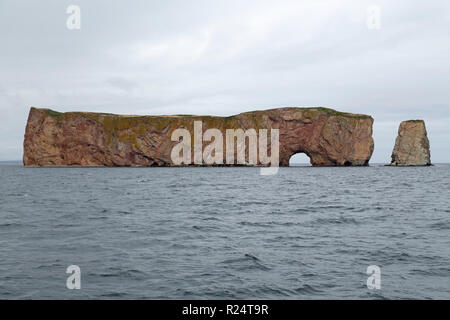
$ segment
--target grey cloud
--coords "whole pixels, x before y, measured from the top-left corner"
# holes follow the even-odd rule
[[[450,82],[450,32],[449,3],[442,1],[281,1],[86,1],[22,1],[2,0],[0,4],[0,111],[4,124],[0,131],[0,160],[20,159],[26,118],[30,106],[48,106],[62,111],[75,110],[145,114],[168,114],[175,113],[228,115],[250,110],[286,106],[324,106],[346,111],[371,114],[375,119],[374,131],[375,147],[373,162],[388,162],[399,122],[411,118],[422,118],[426,120],[432,148],[432,161],[448,162],[450,155],[448,148],[450,138],[446,124],[450,119],[449,91],[447,87]],[[368,30],[366,26],[366,8],[374,3],[382,8],[382,25],[380,31]],[[66,7],[77,3],[81,8],[81,31],[66,30]]]

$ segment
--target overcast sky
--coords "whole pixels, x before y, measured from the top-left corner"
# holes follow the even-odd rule
[[[222,0],[188,1],[82,1],[44,0],[38,1],[0,0],[0,160],[22,159],[24,130],[30,106],[49,107],[59,111],[92,111],[127,114],[198,114],[229,115],[251,110],[290,106],[324,106],[342,111],[371,114],[375,120],[374,128],[375,150],[371,162],[389,162],[400,120],[425,119],[431,144],[432,162],[450,162],[450,0],[418,1],[405,0],[339,1]],[[81,30],[70,30],[66,27],[67,7],[73,3],[81,8]],[[380,29],[367,28],[367,8],[374,5],[381,9]]]

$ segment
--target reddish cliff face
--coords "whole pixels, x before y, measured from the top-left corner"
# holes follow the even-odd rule
[[[194,121],[202,121],[202,131],[215,127],[225,135],[225,129],[270,129],[279,129],[279,154],[280,166],[288,166],[290,157],[295,154],[303,152],[309,156],[313,166],[362,166],[367,165],[372,154],[374,145],[372,137],[372,129],[373,119],[366,115],[343,113],[324,108],[285,108],[248,112],[229,117],[197,116],[126,116],[98,113],[76,112],[61,113],[46,109],[31,108],[25,133],[23,162],[27,166],[172,166],[171,153],[173,147],[179,143],[171,140],[172,132],[178,128],[184,128],[193,132]],[[203,142],[205,147],[210,142]]]
[[[430,146],[427,134],[425,123],[423,120],[410,120],[401,122],[392,155],[391,166],[427,166],[431,165],[430,152]]]

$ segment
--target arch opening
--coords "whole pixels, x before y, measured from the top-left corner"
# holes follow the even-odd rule
[[[291,156],[289,160],[289,165],[290,167],[301,166],[312,166],[310,161],[310,157],[306,154],[301,152],[299,153],[297,153]]]

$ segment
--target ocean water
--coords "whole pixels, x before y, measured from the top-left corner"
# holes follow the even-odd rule
[[[13,164],[3,164],[0,168],[0,299],[234,299],[450,299],[450,165],[414,168],[393,168],[384,166],[332,168],[297,167],[283,168],[275,176],[260,176],[258,168],[26,168]],[[66,267],[77,264],[81,270],[81,290],[66,289]],[[367,268],[375,264],[381,269],[381,289],[367,289]]]

